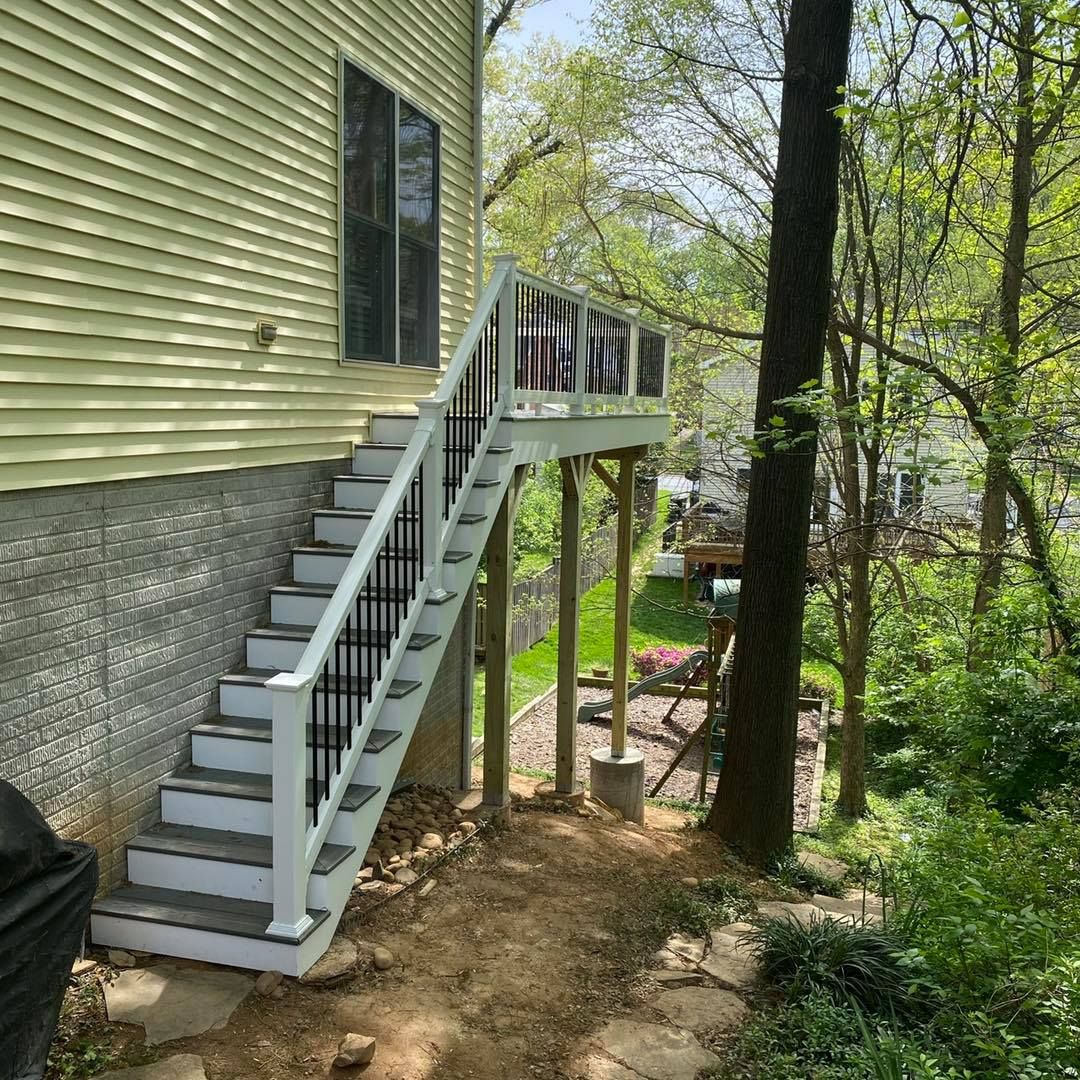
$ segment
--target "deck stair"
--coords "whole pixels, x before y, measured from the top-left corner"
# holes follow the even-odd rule
[[[191,731],[191,763],[160,782],[160,821],[127,844],[127,883],[93,905],[90,930],[95,943],[295,975],[302,973],[326,950],[391,790],[476,570],[491,525],[518,461],[509,424],[514,406],[552,399],[574,413],[635,407],[635,382],[652,409],[662,410],[669,354],[666,336],[606,307],[595,321],[581,295],[516,271],[513,261],[501,260],[435,396],[417,403],[416,411],[373,414],[370,441],[355,447],[351,472],[333,480],[333,506],[313,513],[312,542],[292,551],[292,580],[269,589],[267,624],[246,632],[243,665],[220,676],[218,710]],[[533,342],[538,311],[564,338],[573,358],[571,377],[548,337]]]

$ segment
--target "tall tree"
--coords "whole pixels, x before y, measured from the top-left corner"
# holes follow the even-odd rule
[[[774,184],[764,326],[755,423],[758,433],[782,428],[784,438],[761,440],[762,453],[753,462],[748,500],[742,588],[738,624],[738,657],[733,675],[724,764],[708,821],[709,827],[761,863],[788,845],[792,830],[795,738],[808,532],[815,470],[816,420],[806,411],[776,404],[799,394],[807,384],[821,380],[826,335],[832,304],[832,251],[837,222],[841,123],[836,113],[846,77],[852,9],[851,0],[793,0],[784,43],[784,75],[778,152]]]

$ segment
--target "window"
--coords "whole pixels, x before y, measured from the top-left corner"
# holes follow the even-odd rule
[[[439,361],[439,129],[435,123],[348,61],[342,63],[342,272],[343,358],[348,359],[438,367]]]
[[[908,472],[900,472],[881,477],[878,482],[879,517],[892,518],[898,515],[909,516],[916,514],[921,510],[924,501],[923,480],[919,474]]]

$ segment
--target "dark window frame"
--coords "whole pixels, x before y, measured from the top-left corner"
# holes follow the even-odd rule
[[[337,111],[338,171],[337,197],[338,207],[338,283],[339,361],[342,365],[377,364],[380,368],[397,367],[436,372],[441,366],[442,290],[442,123],[432,114],[398,91],[391,82],[343,50],[338,56],[338,107]],[[394,151],[391,226],[377,226],[393,233],[393,356],[350,355],[347,347],[346,228],[345,183],[345,83],[346,65],[381,87],[393,100]],[[432,168],[434,242],[431,246],[403,232],[400,214],[401,125],[403,106],[432,126],[434,159]],[[401,250],[403,236],[407,243],[421,244],[434,260],[434,293],[431,303],[433,354],[430,365],[402,361],[401,334]]]

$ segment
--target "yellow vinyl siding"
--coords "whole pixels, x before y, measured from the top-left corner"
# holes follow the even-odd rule
[[[342,49],[439,123],[441,130],[441,360],[446,363],[472,312],[474,269],[473,0],[294,0],[173,0],[168,4],[135,0],[27,0],[0,9],[0,490],[339,457],[366,434],[371,409],[406,407],[432,390],[438,373],[387,365],[339,363],[338,228],[338,55]],[[268,349],[255,344],[254,325],[263,316],[279,323],[279,343]]]

